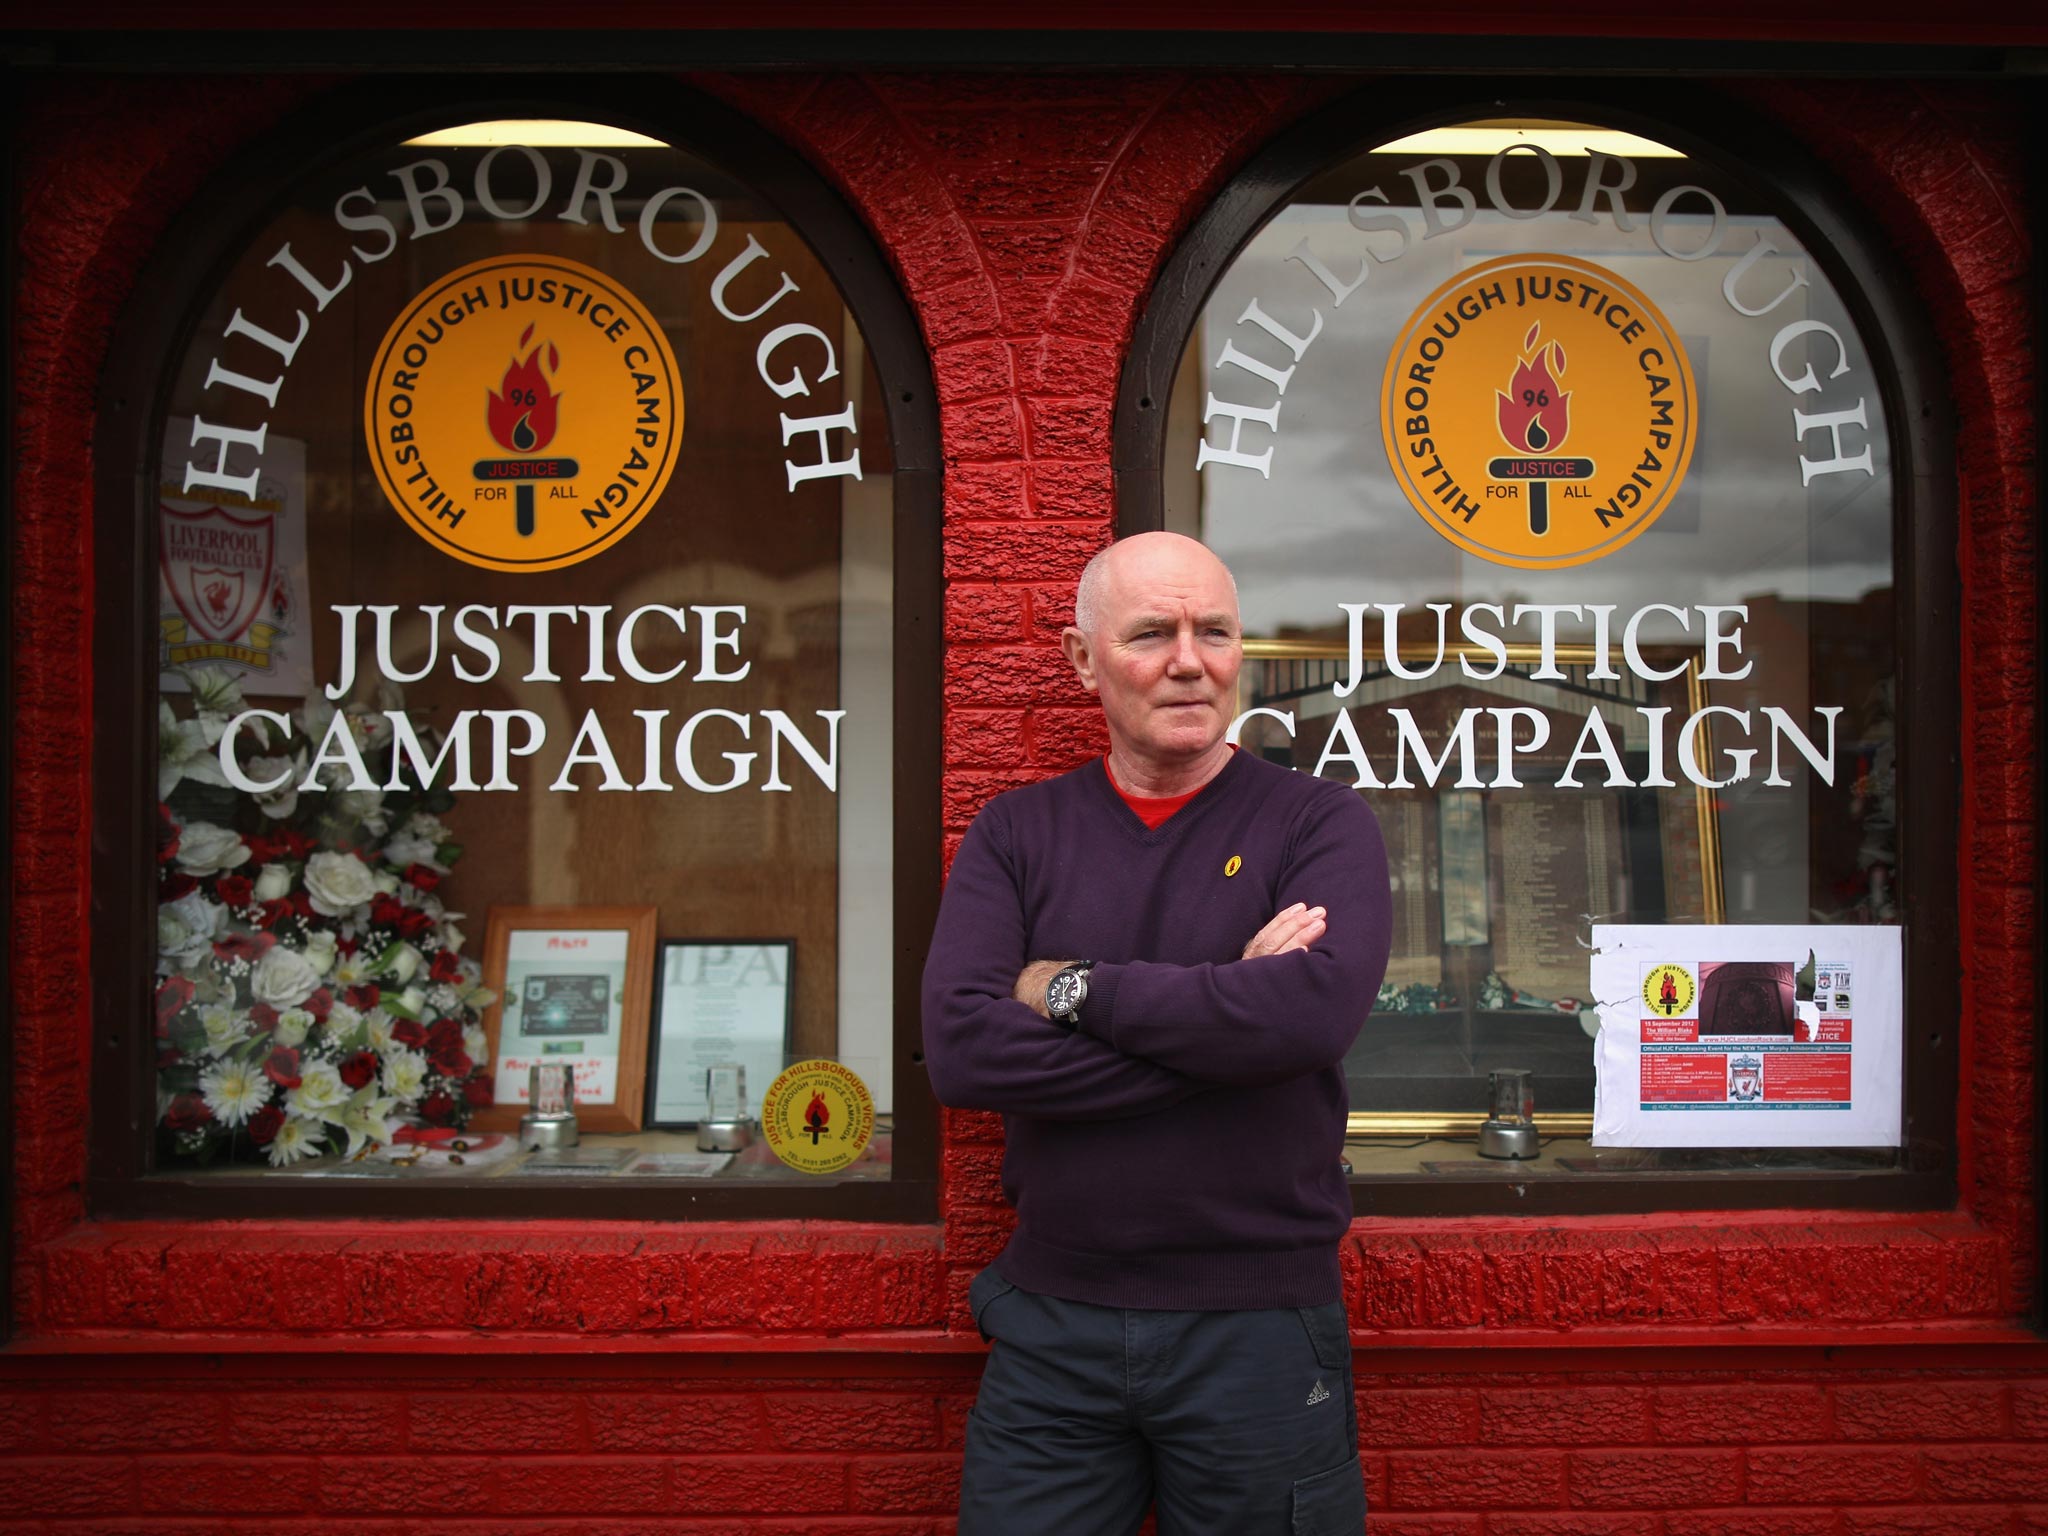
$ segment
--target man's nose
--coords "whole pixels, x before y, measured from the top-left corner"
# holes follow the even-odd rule
[[[1201,660],[1192,630],[1183,629],[1177,633],[1174,648],[1169,664],[1170,674],[1177,676],[1201,675],[1202,667]]]

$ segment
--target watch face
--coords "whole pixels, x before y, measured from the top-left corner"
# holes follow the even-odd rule
[[[1055,975],[1048,987],[1048,1008],[1050,1013],[1057,1017],[1063,1017],[1074,1013],[1078,1008],[1085,994],[1085,986],[1082,976],[1074,970],[1062,970]]]

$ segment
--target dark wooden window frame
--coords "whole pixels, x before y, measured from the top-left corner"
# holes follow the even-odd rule
[[[1671,145],[1753,186],[1826,271],[1860,331],[1886,411],[1892,454],[1899,699],[1915,701],[1915,728],[1900,739],[1900,884],[1909,894],[1905,928],[1904,1115],[1900,1167],[1862,1172],[1715,1173],[1680,1171],[1474,1182],[1410,1175],[1354,1180],[1354,1205],[1359,1215],[1573,1214],[1747,1208],[1947,1209],[1955,1206],[1958,1063],[1955,1041],[1960,953],[1955,835],[1960,805],[1958,658],[1960,626],[1954,431],[1939,344],[1886,243],[1815,158],[1731,99],[1697,83],[1459,78],[1378,82],[1333,102],[1284,131],[1245,164],[1193,223],[1164,265],[1137,326],[1120,382],[1112,445],[1119,536],[1163,527],[1167,405],[1184,349],[1215,284],[1256,233],[1314,176],[1402,135],[1479,118],[1522,116],[1583,121],[1633,132]]]
[[[930,1221],[937,1216],[938,1120],[919,1048],[918,982],[940,888],[938,699],[941,680],[940,465],[937,405],[928,356],[912,311],[866,226],[812,168],[753,121],[674,80],[625,75],[585,78],[476,76],[375,80],[346,86],[307,105],[224,166],[176,220],[138,276],[116,329],[99,396],[95,467],[94,673],[91,904],[94,1045],[88,1200],[95,1216],[713,1219],[734,1218]],[[155,1094],[148,998],[153,979],[154,891],[142,873],[152,867],[156,709],[150,626],[156,587],[155,467],[171,373],[235,257],[268,223],[291,188],[365,153],[457,122],[539,116],[607,122],[680,145],[730,171],[779,210],[832,274],[862,330],[885,397],[894,467],[893,1177],[886,1181],[487,1181],[406,1185],[154,1172]]]

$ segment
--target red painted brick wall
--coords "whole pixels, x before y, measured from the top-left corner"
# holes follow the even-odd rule
[[[0,1356],[0,1531],[940,1531],[976,1360],[963,1289],[1005,1236],[993,1117],[946,1116],[942,1226],[920,1229],[500,1224],[93,1224],[82,1205],[88,1052],[87,804],[93,394],[112,319],[163,224],[232,148],[320,89],[307,79],[200,81],[135,78],[44,89],[24,120],[17,313],[15,966],[17,1322],[36,1354]],[[1739,95],[1822,153],[1892,238],[1941,334],[1962,426],[1964,645],[1962,1209],[1881,1220],[1808,1212],[1553,1222],[1361,1222],[1345,1250],[1348,1297],[1362,1345],[1362,1430],[1377,1533],[2048,1530],[2048,1361],[2029,1345],[1987,1350],[2032,1298],[2033,853],[2034,364],[2016,112],[1992,91],[1887,84],[1753,85]],[[1120,355],[1154,270],[1203,201],[1266,136],[1335,89],[1329,81],[1170,75],[746,76],[699,82],[757,115],[838,183],[890,252],[933,350],[946,449],[946,826],[955,837],[989,794],[1093,751],[1098,728],[1052,645],[1070,579],[1110,532],[1109,426]],[[1845,1363],[1810,1346],[1894,1339],[1892,1352]],[[1536,1341],[1583,1341],[1579,1354],[1506,1352]]]

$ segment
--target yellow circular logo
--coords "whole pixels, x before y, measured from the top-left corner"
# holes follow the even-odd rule
[[[768,1146],[782,1162],[799,1171],[816,1174],[834,1173],[853,1163],[866,1148],[875,1126],[872,1096],[859,1076],[838,1062],[822,1058],[800,1062],[784,1070],[769,1087],[762,1103],[761,1122]]]
[[[1697,392],[1683,345],[1654,304],[1636,287],[1592,262],[1556,254],[1529,254],[1485,262],[1440,287],[1411,318],[1390,354],[1383,390],[1382,433],[1395,478],[1409,502],[1439,533],[1463,550],[1498,563],[1535,569],[1571,567],[1608,555],[1641,534],[1667,507],[1687,471],[1696,438]]]
[[[1224,867],[1224,874],[1226,878],[1234,877],[1242,867],[1242,856],[1232,855],[1227,861]]]
[[[364,420],[371,460],[388,499],[416,532],[446,553],[474,565],[504,571],[547,571],[589,559],[626,536],[658,500],[674,467],[683,424],[683,393],[675,358],[659,326],[637,299],[610,276],[562,258],[511,256],[482,260],[454,271],[418,295],[387,331],[375,359],[364,399]]]
[[[1695,981],[1690,968],[1679,964],[1665,963],[1651,967],[1645,979],[1642,996],[1647,1017],[1676,1018],[1691,1017],[1695,995]]]

